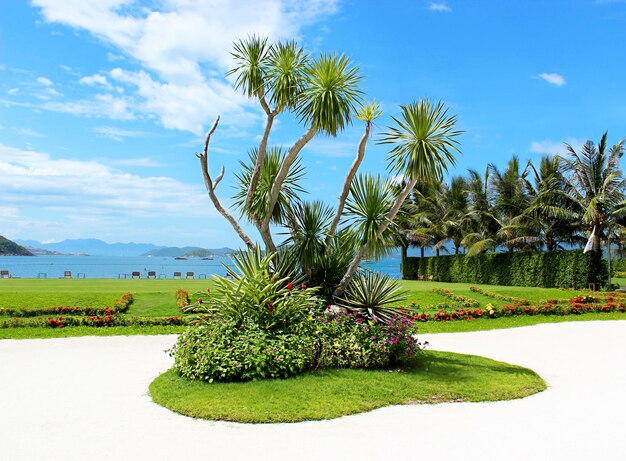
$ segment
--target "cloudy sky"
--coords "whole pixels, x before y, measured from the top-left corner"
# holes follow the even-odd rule
[[[220,193],[225,204],[232,193],[233,173],[261,133],[262,119],[258,106],[235,92],[224,75],[230,66],[229,52],[233,40],[256,32],[274,40],[295,38],[312,53],[344,51],[361,69],[365,94],[381,102],[385,112],[375,130],[380,134],[401,105],[423,97],[443,100],[460,119],[463,152],[453,173],[462,174],[469,168],[481,170],[490,162],[502,167],[514,152],[524,161],[563,150],[563,141],[578,145],[587,139],[597,140],[606,129],[614,143],[626,135],[626,92],[623,47],[626,42],[626,2],[616,0],[526,1],[522,2],[476,1],[271,0],[9,0],[0,2],[0,236],[45,241],[92,237],[111,242],[147,242],[166,245],[240,246],[240,242],[206,196],[194,151],[200,151],[203,134],[218,114],[223,118],[212,142],[211,167],[215,175],[222,164],[227,172]],[[363,128],[356,124],[336,138],[316,138],[301,156],[309,171],[305,184],[312,197],[334,202]],[[293,143],[303,129],[286,115],[280,119],[271,142],[281,144]],[[385,173],[385,150],[373,138],[362,171]]]

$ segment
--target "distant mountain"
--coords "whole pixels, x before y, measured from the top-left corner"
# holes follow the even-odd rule
[[[7,256],[34,256],[31,252],[22,246],[0,235],[0,255]]]
[[[225,247],[214,249],[207,249],[199,247],[163,247],[149,251],[142,255],[144,256],[167,257],[198,257],[219,256],[223,256],[236,252],[231,248]]]
[[[19,243],[33,248],[45,250],[49,252],[65,254],[84,254],[98,256],[140,256],[147,252],[161,247],[153,244],[139,243],[116,243],[110,244],[97,239],[69,239],[64,241],[45,244],[36,241],[28,240],[18,240]]]

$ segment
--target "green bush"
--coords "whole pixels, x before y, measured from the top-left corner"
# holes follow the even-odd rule
[[[422,347],[415,337],[413,323],[402,316],[397,316],[384,323],[373,323],[360,316],[349,314],[330,318],[324,315],[309,319],[295,328],[288,330],[268,330],[251,321],[242,323],[214,318],[203,325],[190,327],[187,331],[180,335],[176,345],[170,352],[175,358],[175,368],[181,376],[193,380],[229,382],[271,378],[284,378],[298,374],[306,370],[330,368],[382,368],[403,363],[413,357]]]
[[[314,349],[312,337],[306,334],[276,330],[267,330],[251,321],[240,323],[233,320],[223,320],[215,319],[202,325],[190,328],[179,336],[177,343],[170,353],[175,359],[175,368],[180,375],[191,380],[200,380],[208,382],[219,381],[227,382],[234,381],[243,381],[267,378],[285,378],[301,372],[309,367]]]
[[[589,283],[599,283],[604,287],[607,283],[608,273],[605,262],[594,252],[583,254],[581,250],[572,250],[568,251],[536,252],[488,253],[469,257],[463,255],[450,255],[424,258],[408,257],[403,264],[403,279],[415,280],[422,276],[427,279],[432,274],[438,281],[498,285],[574,288],[578,289],[587,288]]]
[[[98,316],[109,315],[112,313],[122,313],[127,312],[134,300],[133,295],[128,292],[122,295],[118,300],[114,302],[112,308],[108,307],[64,306],[63,305],[32,308],[24,307],[12,308],[14,307],[0,308],[0,316],[23,317],[36,317],[44,315],[62,315],[85,316]]]
[[[415,329],[412,321],[401,315],[396,315],[383,323],[375,323],[357,315],[348,314],[330,318],[321,316],[315,324],[315,356],[311,368],[383,368],[404,363],[421,350],[423,346],[414,336]]]

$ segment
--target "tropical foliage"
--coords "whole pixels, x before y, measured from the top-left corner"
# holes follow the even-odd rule
[[[406,211],[397,222],[404,236],[399,241],[406,246],[412,245],[422,248],[430,248],[437,256],[443,251],[464,252],[470,256],[490,251],[504,250],[508,252],[542,250],[550,251],[584,245],[588,241],[591,250],[599,253],[603,242],[609,238],[621,245],[625,235],[626,183],[620,165],[623,149],[622,141],[611,147],[607,143],[608,134],[604,133],[597,145],[587,140],[578,153],[571,145],[566,145],[566,153],[562,155],[545,156],[536,164],[529,161],[523,169],[517,156],[512,157],[503,171],[491,163],[482,174],[470,169],[466,177],[453,177],[449,183],[417,183],[404,206]]]

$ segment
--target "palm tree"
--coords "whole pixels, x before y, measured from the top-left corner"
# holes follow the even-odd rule
[[[591,141],[587,141],[578,153],[571,145],[566,144],[567,156],[563,158],[564,167],[569,176],[567,190],[572,205],[577,208],[582,219],[583,226],[590,231],[593,251],[600,253],[601,249],[601,240],[608,225],[614,220],[616,211],[624,200],[624,190],[626,185],[620,165],[620,160],[623,154],[623,140],[608,149],[607,144],[608,132],[604,132],[597,146]]]
[[[501,227],[499,222],[496,218],[489,192],[489,169],[488,167],[483,175],[474,170],[468,170],[469,177],[466,182],[469,203],[467,216],[468,220],[467,231],[461,243],[467,250],[467,255],[472,256],[497,247],[499,240],[497,234]]]
[[[401,116],[392,118],[395,123],[383,136],[381,143],[393,146],[388,154],[389,168],[391,172],[404,177],[407,181],[405,186],[396,198],[384,221],[380,223],[374,235],[364,242],[334,294],[338,296],[342,295],[347,285],[356,272],[360,263],[376,240],[380,238],[397,214],[403,202],[419,181],[440,181],[450,165],[455,163],[454,153],[459,151],[457,138],[462,132],[455,130],[456,116],[449,116],[442,102],[434,104],[424,99],[401,107]]]

